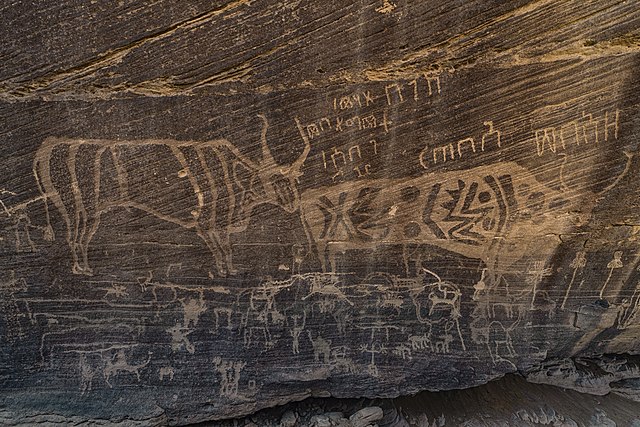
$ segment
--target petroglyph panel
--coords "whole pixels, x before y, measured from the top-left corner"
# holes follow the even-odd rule
[[[176,425],[242,415],[312,395],[387,397],[422,391],[472,387],[511,372],[535,372],[557,359],[637,352],[639,319],[638,116],[637,37],[628,30],[640,17],[637,7],[628,3],[482,2],[445,7],[434,2],[296,2],[284,4],[237,1],[217,6],[196,2],[185,9],[170,0],[135,10],[123,2],[105,11],[99,3],[81,7],[69,0],[35,10],[8,5],[1,15],[0,28],[9,28],[0,76],[0,169],[0,390],[0,420],[129,420],[146,424],[159,418]]]

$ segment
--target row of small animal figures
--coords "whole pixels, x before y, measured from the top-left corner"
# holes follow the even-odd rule
[[[86,394],[94,390],[94,381],[101,376],[105,385],[110,388],[114,387],[113,379],[117,377],[121,383],[129,384],[133,375],[137,382],[141,382],[141,371],[152,369],[157,369],[158,380],[173,382],[180,370],[169,364],[158,365],[152,363],[152,352],[148,353],[146,360],[136,363],[130,363],[126,346],[116,349],[88,351],[78,351],[78,367],[80,383],[79,388],[82,395]],[[219,387],[219,393],[220,397],[236,400],[247,398],[240,393],[241,376],[247,363],[241,360],[228,360],[217,356],[212,359],[212,369],[215,373]],[[249,380],[244,383],[245,392],[253,394],[257,391],[255,380]]]

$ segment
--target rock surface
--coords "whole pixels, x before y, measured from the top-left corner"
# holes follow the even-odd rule
[[[394,399],[311,399],[287,405],[289,414],[296,414],[297,420],[295,427],[316,427],[316,419],[328,419],[330,414],[344,414],[341,418],[333,417],[332,427],[353,427],[347,417],[360,411],[381,411],[381,418],[371,425],[382,427],[446,427],[453,426],[482,427],[529,427],[546,426],[567,427],[640,426],[640,403],[633,402],[616,395],[598,396],[583,395],[572,390],[563,390],[557,387],[527,383],[521,376],[507,375],[506,377],[472,389],[437,392],[423,392],[413,396]],[[252,415],[250,419],[205,423],[202,427],[243,427],[250,423],[266,427],[283,427],[283,408],[271,408]]]
[[[160,1],[149,3],[66,0],[40,6],[17,0],[0,6],[0,124],[0,222],[0,397],[3,420],[27,423],[183,424],[248,415],[258,410],[313,396],[389,398],[421,392],[473,387],[515,371],[533,380],[600,394],[611,391],[637,399],[640,301],[639,110],[640,9],[634,1],[415,1],[396,0],[332,1]]]

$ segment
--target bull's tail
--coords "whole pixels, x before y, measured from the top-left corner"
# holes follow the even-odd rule
[[[47,194],[42,184],[41,177],[41,172],[48,173],[47,171],[43,171],[40,167],[40,161],[37,157],[34,162],[33,171],[35,180],[42,197],[44,204],[45,213],[46,221],[46,225],[43,232],[43,238],[47,241],[53,241],[55,238],[55,234],[51,225],[49,209],[48,205]]]

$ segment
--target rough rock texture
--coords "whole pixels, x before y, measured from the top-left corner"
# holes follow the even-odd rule
[[[24,422],[178,424],[235,417],[310,396],[381,397],[472,387],[517,371],[534,380],[603,394],[611,390],[637,399],[638,310],[640,301],[639,118],[640,9],[635,1],[406,1],[402,0],[324,1],[64,1],[37,5],[19,0],[0,4],[0,141],[0,252],[0,395],[3,419]]]
[[[218,422],[203,423],[203,427],[238,427],[258,425],[264,427],[319,427],[323,425],[333,427],[354,427],[349,420],[359,413],[378,413],[380,417],[369,425],[381,427],[441,427],[454,426],[477,427],[527,427],[544,426],[567,427],[593,427],[640,426],[640,403],[633,402],[615,395],[591,396],[546,385],[539,385],[528,383],[518,376],[508,374],[506,377],[472,389],[435,392],[423,392],[413,396],[394,399],[350,399],[316,398],[290,404],[286,408],[272,408],[264,410],[243,419]],[[295,420],[295,424],[290,424],[288,420]]]

